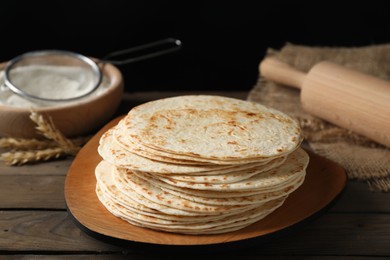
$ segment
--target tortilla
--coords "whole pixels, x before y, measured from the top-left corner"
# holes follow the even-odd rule
[[[303,149],[299,148],[296,151],[289,155],[286,161],[278,167],[272,168],[267,171],[258,173],[250,178],[231,183],[198,183],[174,180],[168,176],[164,177],[160,176],[156,177],[150,174],[137,172],[136,175],[150,181],[157,179],[172,186],[182,187],[197,190],[224,191],[230,191],[230,192],[250,190],[250,191],[257,190],[271,190],[275,187],[280,187],[297,176],[301,176],[304,174],[309,161],[309,157]]]
[[[183,174],[206,175],[208,174],[213,175],[221,173],[225,173],[231,171],[236,171],[237,169],[244,168],[253,167],[257,165],[264,165],[266,162],[257,162],[249,164],[239,165],[187,165],[163,162],[146,158],[125,150],[113,140],[113,129],[111,129],[102,135],[98,148],[98,152],[103,159],[119,167],[127,169],[160,174]]]
[[[289,153],[297,147],[302,140],[301,132],[298,123],[285,114],[262,105],[241,100],[214,96],[181,96],[146,103],[131,110],[124,120],[124,124],[120,131],[123,137],[122,142],[134,139],[145,146],[159,151],[163,151],[173,154],[185,155],[197,158],[205,158],[221,160],[229,160],[258,159],[279,156]]]
[[[96,195],[108,211],[133,225],[162,231],[196,235],[201,234],[216,234],[238,230],[264,218],[281,206],[289,195],[301,186],[304,181],[309,158],[306,152],[299,147],[302,140],[301,131],[296,121],[279,111],[248,101],[216,96],[198,95],[200,96],[181,96],[149,102],[134,108],[116,125],[103,134],[99,141],[98,152],[103,159],[95,169],[96,181]]]

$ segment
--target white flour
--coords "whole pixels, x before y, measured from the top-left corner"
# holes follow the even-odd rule
[[[90,91],[94,86],[95,81],[94,79],[95,75],[90,71],[84,68],[69,67],[63,66],[33,65],[22,67],[12,70],[10,76],[14,85],[33,95],[45,98],[59,99],[76,97],[84,94]],[[67,104],[70,102],[63,103],[65,102],[39,102],[25,99],[15,94],[6,87],[4,85],[4,71],[0,71],[0,104],[4,105],[20,107],[37,107]],[[106,89],[109,85],[107,78],[103,77],[103,80],[98,89],[84,98],[97,95]],[[79,99],[71,102],[77,102],[83,99]]]

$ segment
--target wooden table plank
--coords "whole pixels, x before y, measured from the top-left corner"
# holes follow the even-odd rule
[[[44,176],[0,175],[0,209],[30,209],[34,208],[57,209],[65,209],[64,188],[65,176]]]
[[[314,222],[298,232],[288,237],[281,238],[277,243],[269,243],[268,245],[257,248],[266,254],[271,254],[278,251],[295,255],[313,254],[322,255],[354,255],[377,256],[390,256],[390,214],[347,214],[337,214],[329,213],[319,218]]]
[[[40,163],[18,166],[12,166],[6,165],[2,162],[0,162],[0,176],[7,175],[26,175],[30,176],[51,175],[60,175],[65,176],[73,160],[73,157],[69,157],[67,158]]]
[[[251,255],[324,255],[333,255],[346,256],[350,255],[375,256],[390,256],[390,214],[342,214],[328,213],[300,230],[245,251]],[[28,211],[0,211],[0,251],[5,248],[11,251],[33,251],[37,253],[43,251],[73,252],[80,251],[86,252],[119,253],[124,249],[106,244],[92,238],[82,232],[78,227],[74,225],[66,212]]]
[[[374,192],[369,190],[368,186],[365,182],[359,181],[350,180],[347,184],[346,188],[342,194],[337,202],[331,210],[331,212],[348,212],[352,213],[356,212],[365,213],[363,212],[384,213],[390,213],[390,193]]]
[[[90,237],[84,233],[77,227],[73,223],[67,212],[61,211],[0,211],[0,250],[15,251],[91,251],[102,252],[100,251],[110,252],[114,251],[121,252],[120,248],[104,243]]]

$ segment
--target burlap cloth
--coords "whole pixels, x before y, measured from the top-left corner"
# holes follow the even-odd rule
[[[250,92],[247,100],[258,102],[285,112],[298,120],[302,128],[305,138],[309,143],[310,147],[317,153],[341,164],[345,169],[349,178],[367,181],[371,190],[390,191],[390,148],[387,148],[353,132],[343,129],[319,119],[302,110],[300,103],[300,91],[280,85],[265,80],[260,76],[258,82]],[[309,71],[314,64],[324,60],[332,61],[345,66],[390,81],[390,44],[350,48],[314,47],[300,46],[288,43],[280,51],[269,49],[266,55],[275,55],[281,60],[303,71]]]

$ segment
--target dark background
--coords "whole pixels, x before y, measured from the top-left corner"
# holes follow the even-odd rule
[[[360,46],[390,42],[390,13],[387,1],[210,1],[182,1],[178,2],[141,0],[135,1],[98,0],[94,1],[31,1],[10,0],[2,2],[2,30],[0,60],[6,61],[27,51],[46,49],[62,49],[100,58],[111,52],[169,37],[175,37],[183,41],[183,49],[178,52],[157,58],[119,67],[124,76],[126,91],[221,90],[249,90],[256,82],[258,75],[258,65],[264,55],[267,48],[281,48],[286,42],[315,46]]]

